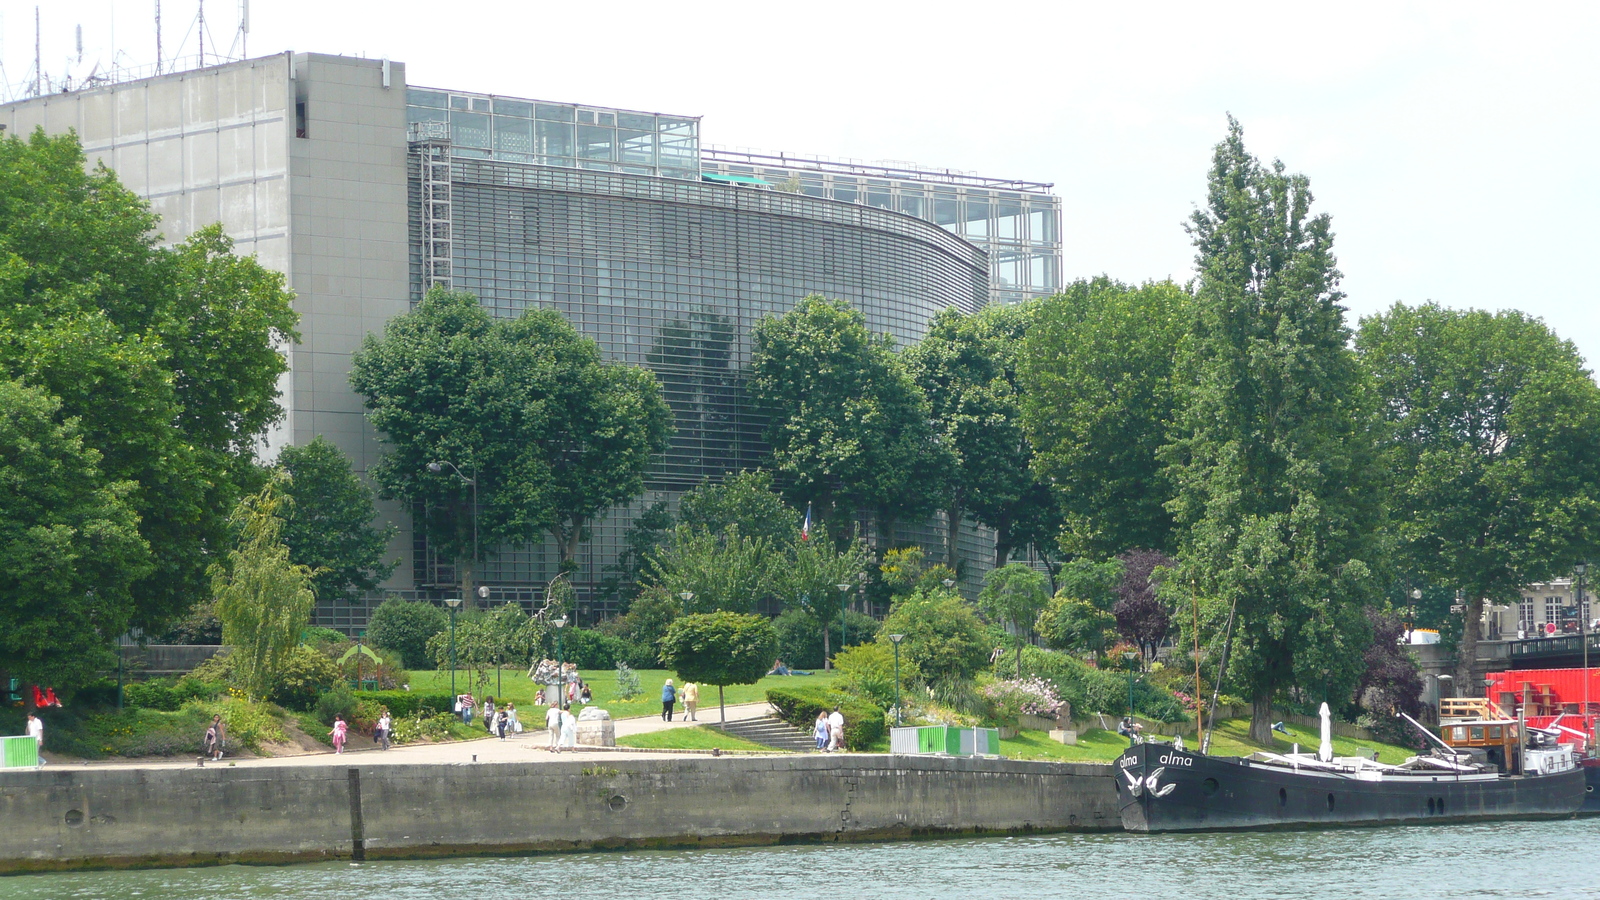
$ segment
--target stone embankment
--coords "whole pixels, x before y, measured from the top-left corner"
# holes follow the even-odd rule
[[[280,766],[30,771],[0,771],[0,872],[96,867],[170,866],[553,852],[638,847],[697,847],[807,842],[888,840],[972,834],[1121,830],[1110,767],[1101,765],[872,755],[652,758],[473,764]]]

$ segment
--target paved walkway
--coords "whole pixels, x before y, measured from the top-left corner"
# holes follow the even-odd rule
[[[220,764],[207,760],[207,766],[259,767],[266,766],[410,764],[456,764],[574,760],[601,760],[696,754],[665,751],[646,753],[634,751],[579,747],[573,752],[552,753],[548,751],[548,732],[542,727],[544,707],[533,707],[538,722],[525,722],[525,733],[502,740],[492,737],[443,743],[396,746],[387,751],[375,749],[352,749],[341,755],[328,751],[289,756],[223,760]],[[718,723],[718,707],[699,709],[697,722],[686,722],[676,714],[672,723],[661,721],[659,714],[614,720],[617,738],[684,727]],[[180,757],[169,760],[100,762],[51,763],[45,770],[157,768],[196,767],[193,757]],[[767,702],[726,706],[728,722],[758,718],[771,712]]]

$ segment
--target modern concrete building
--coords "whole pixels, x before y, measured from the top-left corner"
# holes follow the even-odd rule
[[[764,423],[743,397],[753,324],[813,293],[848,299],[865,314],[870,328],[908,344],[921,338],[933,313],[950,305],[973,312],[997,294],[986,248],[908,209],[763,187],[702,165],[698,118],[408,86],[403,65],[387,61],[288,53],[0,105],[0,123],[12,132],[77,130],[91,162],[102,161],[161,215],[163,237],[172,242],[211,222],[221,222],[239,250],[286,274],[302,319],[283,389],[287,418],[272,442],[305,443],[320,433],[334,441],[363,473],[383,451],[347,381],[353,351],[435,284],[472,292],[496,315],[513,316],[530,307],[558,308],[612,359],[654,369],[675,415],[677,435],[649,473],[646,496],[596,523],[573,578],[586,619],[604,611],[603,585],[640,508],[760,461]],[[380,515],[402,529],[390,552],[402,563],[380,596],[319,605],[318,624],[357,629],[385,595],[437,600],[458,590],[451,560],[439,559],[411,528],[409,511],[387,502]],[[481,582],[495,599],[536,602],[557,570],[558,554],[550,544],[486,552]],[[970,563],[964,577],[976,585],[992,556],[992,534],[969,527],[958,550]],[[1056,200],[1036,191],[1022,208],[1042,215],[1039,236],[1055,235]],[[943,526],[934,521],[907,526],[898,539],[939,548]],[[970,185],[961,215],[973,216],[977,201]],[[994,221],[1032,222],[1009,208]]]

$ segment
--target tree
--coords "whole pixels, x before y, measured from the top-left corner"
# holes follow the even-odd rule
[[[1246,152],[1240,126],[1230,118],[1228,137],[1215,148],[1206,205],[1194,213],[1188,228],[1198,250],[1195,331],[1179,357],[1177,438],[1164,452],[1177,493],[1168,506],[1177,527],[1181,578],[1203,594],[1238,606],[1229,678],[1253,702],[1252,740],[1269,742],[1273,696],[1293,684],[1309,695],[1337,701],[1353,689],[1369,630],[1361,608],[1377,597],[1385,560],[1385,529],[1371,392],[1348,345],[1328,215],[1310,215],[1311,195],[1306,177],[1285,174],[1281,161],[1268,168]]]
[[[1165,638],[1171,622],[1166,605],[1158,595],[1163,572],[1175,567],[1176,561],[1158,551],[1136,550],[1125,551],[1117,558],[1122,564],[1122,577],[1117,590],[1118,598],[1112,610],[1118,631],[1123,637],[1139,646],[1141,654],[1148,660],[1154,658],[1158,645]]]
[[[736,525],[741,534],[754,538],[766,538],[772,547],[784,547],[797,536],[801,518],[774,489],[771,473],[763,470],[742,471],[717,483],[705,481],[682,497],[679,508],[678,522],[714,533],[722,533],[731,525]]]
[[[1543,322],[1518,312],[1450,311],[1432,303],[1417,307],[1397,306],[1362,321],[1356,349],[1375,384],[1387,426],[1384,467],[1394,473],[1393,499],[1404,566],[1427,580],[1461,589],[1466,601],[1457,677],[1464,692],[1478,691],[1471,676],[1484,600],[1515,602],[1524,584],[1551,579],[1595,551],[1595,520],[1600,508],[1600,451],[1594,444],[1600,429],[1600,392],[1573,344],[1555,336]]]
[[[306,445],[284,447],[276,465],[286,474],[283,540],[290,550],[290,559],[314,570],[313,590],[320,599],[340,598],[353,602],[361,591],[373,590],[398,566],[398,561],[384,562],[383,556],[397,529],[391,524],[380,530],[371,526],[376,516],[372,493],[351,470],[347,456],[320,434]]]
[[[47,137],[39,129],[30,137],[0,139],[0,307],[0,374],[44,389],[60,400],[59,422],[75,418],[85,446],[100,452],[98,467],[106,484],[129,483],[125,499],[137,515],[138,531],[151,550],[132,591],[131,624],[156,633],[206,593],[207,564],[228,546],[227,519],[238,499],[261,483],[255,456],[266,428],[281,417],[277,381],[288,365],[279,348],[295,340],[296,317],[282,274],[269,271],[252,258],[238,258],[218,225],[202,229],[172,248],[157,247],[157,220],[146,203],[126,190],[104,166],[88,169],[76,136]]]
[[[824,668],[830,668],[832,652],[829,630],[840,618],[851,599],[853,591],[840,591],[838,584],[856,585],[869,564],[870,554],[863,541],[853,539],[840,548],[830,540],[825,526],[817,526],[806,540],[796,536],[789,546],[787,556],[773,574],[774,590],[787,607],[801,609],[809,615],[823,635]]]
[[[755,329],[750,389],[755,400],[770,416],[766,436],[772,448],[773,466],[790,481],[785,493],[797,504],[812,502],[824,521],[834,521],[857,508],[876,516],[879,535],[891,536],[896,518],[924,514],[937,507],[948,482],[949,452],[934,441],[927,404],[892,348],[890,338],[870,335],[863,315],[843,301],[811,295],[782,316],[762,320]]]
[[[1054,502],[1030,469],[1034,453],[1024,433],[1017,370],[1018,352],[1036,307],[1035,303],[988,307],[971,317],[953,308],[937,313],[925,338],[904,353],[907,368],[928,401],[940,443],[952,456],[946,501],[947,525],[945,564],[957,570],[956,550],[961,519],[968,514],[997,531],[995,568],[1004,566],[1014,548],[1026,546],[1035,539],[1034,520],[1042,516],[1053,520]]]
[[[758,601],[770,592],[773,576],[772,552],[766,538],[752,538],[742,535],[737,525],[729,525],[720,535],[681,523],[674,531],[672,538],[648,559],[645,576],[647,594],[679,604],[684,611],[701,612],[725,611],[750,612]],[[693,595],[687,601],[681,597],[685,592]]]
[[[433,663],[427,649],[429,638],[448,630],[448,615],[444,609],[428,602],[389,598],[376,608],[369,619],[366,637],[373,645],[399,653],[406,668],[419,669],[426,668]]]
[[[1373,729],[1390,742],[1422,748],[1425,742],[1410,725],[1398,719],[1398,712],[1420,717],[1422,706],[1423,679],[1416,660],[1402,642],[1406,627],[1396,614],[1369,607],[1366,611],[1373,640],[1362,656],[1363,670],[1355,692],[1356,701],[1371,715]]]
[[[686,681],[717,685],[721,720],[725,722],[724,687],[733,684],[753,684],[766,674],[774,656],[777,637],[771,622],[763,616],[725,612],[685,615],[673,621],[661,643],[663,661]]]
[[[517,320],[494,322],[471,294],[448,292],[435,288],[412,313],[389,321],[382,336],[369,336],[352,363],[351,384],[365,398],[372,422],[390,447],[370,472],[384,496],[424,506],[419,526],[442,554],[467,563],[458,570],[464,595],[470,595],[476,563],[471,549],[507,544],[526,545],[548,531],[558,542],[564,566],[571,565],[589,522],[598,513],[643,491],[643,474],[651,456],[665,448],[671,417],[652,375],[640,369],[603,363],[595,341],[583,337],[555,310],[530,310]]]
[[[1110,643],[1110,631],[1116,622],[1113,615],[1090,601],[1073,596],[1064,589],[1051,598],[1037,620],[1036,630],[1047,645],[1053,649],[1076,653],[1101,653]]]
[[[60,403],[41,390],[10,380],[0,380],[0,483],[6,486],[0,497],[0,672],[33,684],[76,686],[87,682],[110,663],[112,641],[125,631],[134,613],[133,585],[151,566],[149,548],[137,531],[138,520],[127,498],[134,486],[126,483],[107,483],[98,467],[100,454],[85,446],[75,420],[58,423]]]
[[[1020,674],[1022,648],[1029,643],[1034,625],[1050,596],[1044,574],[1022,563],[1012,563],[990,571],[985,578],[985,585],[978,598],[979,609],[993,621],[1010,623],[1010,632],[1016,651],[1018,670]]]
[[[1051,485],[1067,516],[1060,543],[1068,553],[1108,556],[1133,547],[1172,547],[1172,517],[1164,505],[1173,492],[1159,455],[1174,415],[1173,364],[1191,329],[1192,301],[1183,288],[1166,281],[1134,287],[1103,277],[1073,283],[1061,293],[1041,301],[1022,340],[1019,368],[1021,417],[1035,450],[1034,470]]]
[[[281,539],[283,523],[279,515],[284,503],[280,476],[270,481],[260,492],[241,501],[231,521],[238,534],[237,544],[223,560],[211,566],[215,609],[223,625],[223,642],[233,648],[230,657],[239,686],[251,698],[264,698],[290,657],[310,619],[315,600],[311,586],[313,574],[308,567],[290,562],[288,548]]]
[[[901,651],[930,682],[969,678],[987,663],[992,648],[976,615],[968,604],[953,593],[940,592],[919,592],[895,603],[879,630],[878,642],[888,642],[891,634],[904,634]]]

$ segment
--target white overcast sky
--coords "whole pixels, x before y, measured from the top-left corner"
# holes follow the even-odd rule
[[[1359,316],[1401,301],[1530,311],[1600,361],[1600,296],[1591,267],[1600,239],[1600,3],[1084,3],[718,3],[252,0],[249,50],[252,57],[290,49],[403,60],[414,84],[704,116],[706,143],[866,160],[893,159],[1054,184],[1064,203],[1064,268],[1069,279],[1105,273],[1126,281],[1190,277],[1193,256],[1181,223],[1203,195],[1210,148],[1224,135],[1227,112],[1241,119],[1251,151],[1309,175],[1319,208],[1332,214],[1349,308]],[[42,10],[45,71],[66,71],[77,25],[83,25],[86,63],[109,58],[113,40],[124,66],[154,62],[153,0],[0,0],[0,56],[6,80],[20,82],[33,64],[33,7]],[[190,32],[198,0],[163,0],[166,54]],[[208,0],[205,14],[216,43],[227,49],[239,16],[239,0]]]

